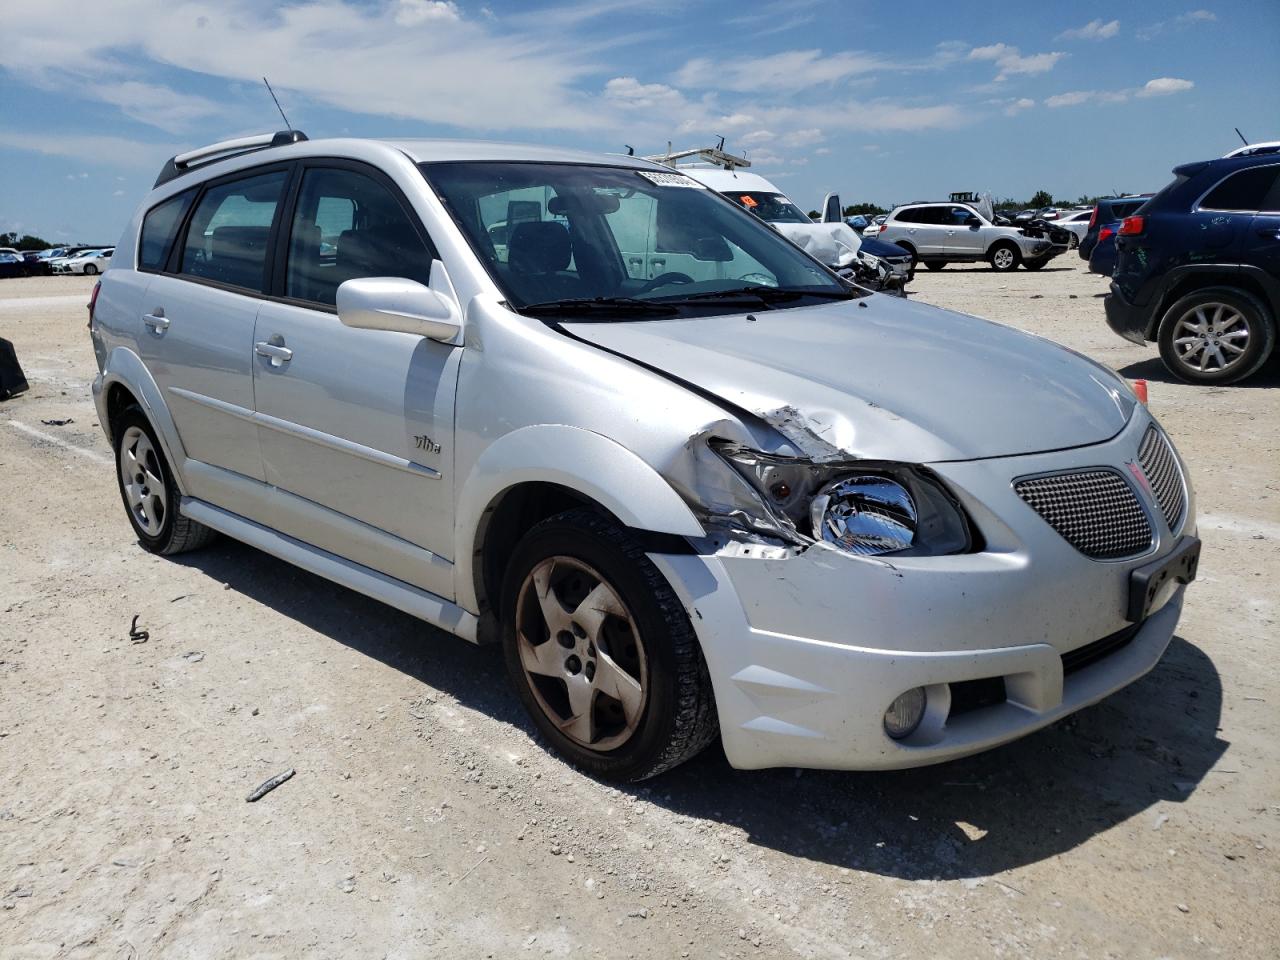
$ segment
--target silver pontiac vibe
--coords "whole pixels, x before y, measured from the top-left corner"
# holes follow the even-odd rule
[[[90,307],[99,417],[116,451],[121,497],[140,545],[162,555],[196,548],[221,532],[474,642],[500,642],[514,688],[546,742],[597,776],[640,780],[683,762],[718,736],[735,767],[902,768],[960,757],[1027,734],[1130,683],[1157,664],[1173,633],[1198,556],[1192,488],[1169,439],[1119,376],[1080,355],[1003,325],[871,293],[844,282],[757,218],[684,174],[640,159],[490,143],[308,139],[290,131],[217,144],[172,158],[127,228]]]

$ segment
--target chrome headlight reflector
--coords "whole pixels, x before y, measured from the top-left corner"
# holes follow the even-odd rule
[[[736,444],[712,440],[710,446],[735,472],[753,496],[753,528],[761,533],[771,527],[774,535],[804,546],[818,540],[862,557],[889,554],[931,556],[969,552],[976,538],[960,504],[926,468],[893,462],[852,460],[817,463],[811,460],[758,452]]]
[[[915,503],[906,488],[893,480],[875,475],[846,476],[828,484],[811,502],[811,527],[815,537],[855,554],[866,556],[899,551],[911,547],[915,537],[917,518]]]

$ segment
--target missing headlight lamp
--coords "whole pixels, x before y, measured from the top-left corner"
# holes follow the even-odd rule
[[[756,495],[761,515],[784,535],[805,542],[821,540],[848,552],[863,556],[895,555],[910,556],[941,555],[968,552],[975,545],[970,525],[960,505],[927,470],[909,465],[879,461],[853,461],[824,463],[757,452],[738,445],[712,441],[711,448],[741,476]]]

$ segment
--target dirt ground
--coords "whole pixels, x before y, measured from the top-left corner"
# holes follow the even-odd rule
[[[474,647],[226,538],[204,551],[166,560],[145,554],[132,539],[88,388],[95,370],[83,310],[92,281],[60,278],[0,281],[0,335],[14,341],[33,388],[0,410],[0,958],[645,957],[1276,957],[1280,951],[1280,592],[1280,368],[1237,387],[1206,389],[1171,383],[1152,351],[1122,342],[1103,326],[1103,284],[1072,255],[1037,274],[954,268],[917,277],[915,297],[1045,334],[1150,383],[1150,403],[1186,456],[1197,488],[1204,557],[1176,639],[1153,673],[1102,704],[1015,744],[966,761],[901,773],[734,772],[716,747],[674,773],[629,790],[600,785],[544,752],[505,682],[497,649]],[[255,804],[244,802],[252,787],[291,767],[297,776]],[[130,642],[133,617],[150,639]]]

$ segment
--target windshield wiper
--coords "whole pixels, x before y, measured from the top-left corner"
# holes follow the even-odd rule
[[[811,296],[826,299],[850,299],[858,296],[857,292],[841,290],[814,290],[783,288],[763,286],[745,287],[691,294],[684,296],[663,298],[661,303],[674,304],[704,301],[733,301],[752,298],[768,304],[794,301],[806,296]]]
[[[604,313],[641,313],[655,315],[670,315],[677,312],[675,308],[666,303],[646,300],[630,297],[597,297],[593,298],[571,298],[534,303],[520,308],[520,312],[533,315],[579,314]]]

